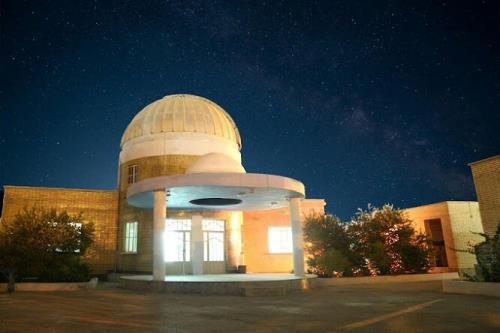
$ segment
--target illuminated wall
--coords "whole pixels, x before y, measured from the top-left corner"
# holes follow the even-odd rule
[[[117,191],[111,191],[32,187],[12,186],[5,186],[4,201],[2,213],[2,220],[9,220],[14,218],[16,214],[22,211],[26,207],[38,206],[44,208],[54,208],[60,211],[66,210],[70,214],[74,214],[83,213],[85,221],[92,221],[95,229],[94,242],[85,258],[94,273],[101,274],[115,269],[116,258],[117,230],[117,218],[118,208]]]
[[[12,186],[5,186],[4,203],[1,219],[11,219],[25,207],[36,206],[65,210],[72,214],[83,212],[86,221],[93,221],[95,228],[95,241],[85,258],[94,273],[101,274],[111,271],[135,272],[152,273],[152,210],[132,207],[126,203],[126,179],[121,179],[120,191],[109,191]],[[221,212],[208,211],[200,212],[176,210],[167,210],[167,218],[190,218],[194,214],[201,214],[206,218],[226,220],[225,245],[225,270],[230,271],[235,269],[237,265],[246,264],[248,272],[290,272],[292,268],[292,254],[273,254],[269,252],[268,227],[290,226],[289,208],[262,211],[234,212],[227,211]],[[138,232],[137,253],[124,253],[124,223],[129,221],[138,221]],[[152,172],[168,173],[168,168],[160,172],[155,165],[159,164],[166,165],[161,161],[166,158],[147,158],[139,163],[142,171],[142,177],[148,177]],[[305,199],[301,204],[304,217],[312,212],[324,213],[324,200]],[[167,264],[167,274],[179,274],[183,271],[180,264]],[[221,269],[207,263],[204,267],[205,273],[222,273]],[[121,178],[127,177],[123,171],[127,165],[122,165]]]
[[[291,253],[284,254],[270,253],[268,239],[268,227],[289,227],[290,223],[289,208],[280,209],[261,211],[250,211],[244,212],[244,221],[242,227],[244,261],[247,266],[247,272],[291,272],[293,266]],[[324,214],[325,200],[307,199],[302,201],[302,215],[306,216],[314,212]]]
[[[119,174],[119,205],[118,244],[118,270],[130,272],[152,272],[153,234],[153,209],[143,209],[131,206],[127,203],[126,194],[128,186],[128,167],[131,165],[137,165],[137,181],[154,177],[175,175],[184,173],[187,167],[193,163],[198,157],[193,155],[167,155],[163,156],[158,156],[146,157],[128,161],[120,165]],[[138,221],[138,249],[137,253],[125,253],[123,248],[124,244],[124,226],[126,222]],[[167,217],[186,217],[191,218],[191,214],[186,215],[181,211],[172,211],[167,209]]]
[[[497,227],[500,223],[500,154],[492,157],[469,164],[471,168],[478,200],[482,219],[483,226],[485,233],[492,235],[496,232]]]
[[[448,201],[411,208],[405,210],[412,221],[415,228],[426,235],[430,231],[426,227],[426,221],[440,219],[445,243],[448,266],[451,270],[460,271],[465,271],[470,273],[476,262],[474,255],[463,251],[468,249],[468,244],[472,244],[480,242],[484,239],[475,233],[483,232],[478,203],[467,201]]]

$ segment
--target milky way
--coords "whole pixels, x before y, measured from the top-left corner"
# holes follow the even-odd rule
[[[497,1],[421,1],[407,2],[343,1],[307,2],[273,1],[243,5],[238,1],[135,1],[50,1],[46,3],[2,0],[1,4],[0,85],[0,185],[22,185],[110,189],[115,188],[120,138],[131,118],[147,104],[165,95],[176,93],[191,93],[206,97],[218,103],[232,115],[241,132],[243,163],[247,171],[286,175],[305,182],[308,197],[327,199],[327,211],[347,219],[360,207],[388,202],[402,208],[446,200],[475,200],[475,192],[467,163],[500,153],[500,53],[499,10]]]

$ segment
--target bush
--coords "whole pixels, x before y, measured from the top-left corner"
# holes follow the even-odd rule
[[[429,251],[425,235],[419,233],[411,226],[411,222],[402,210],[395,209],[390,205],[385,205],[381,208],[369,206],[367,210],[359,210],[354,219],[349,223],[343,223],[336,217],[329,215],[312,215],[306,218],[304,228],[304,236],[309,257],[308,262],[311,272],[323,277],[363,275],[379,275],[424,272],[429,269]]]
[[[38,276],[38,280],[42,282],[63,282],[84,281],[88,281],[90,276],[90,270],[87,264],[81,261],[79,255],[65,254],[57,254],[40,273]]]
[[[343,255],[337,250],[333,249],[329,249],[324,253],[314,258],[310,258],[309,265],[315,269],[314,273],[321,277],[331,277],[335,274],[343,276],[345,272],[352,272],[352,265],[347,258]]]
[[[11,220],[2,220],[0,227],[0,267],[16,270],[16,279],[20,280],[24,278],[34,278],[45,281],[80,281],[88,279],[89,269],[81,259],[93,241],[93,223],[84,223],[82,214],[70,215],[66,212],[58,212],[54,209],[45,209],[34,207],[29,209],[25,209]]]
[[[472,251],[476,256],[478,264],[476,268],[476,272],[477,276],[474,280],[489,282],[500,282],[500,223],[497,227],[496,233],[491,237],[486,234],[481,234],[486,240],[474,246]]]
[[[352,250],[352,245],[353,241],[350,236],[345,225],[341,223],[337,217],[330,215],[313,215],[306,217],[304,227],[304,237],[306,244],[306,248],[309,255],[308,264],[311,272],[323,277],[330,277],[334,275],[348,276],[352,276],[355,269],[363,264],[364,260],[361,256]]]
[[[381,208],[369,206],[367,210],[359,210],[355,217],[349,226],[349,232],[353,234],[356,241],[353,245],[355,251],[361,254],[372,265],[371,274],[377,275],[425,272],[429,269],[430,264],[429,259],[430,252],[425,235],[418,233],[412,226],[404,211],[395,208],[391,205],[386,204]]]

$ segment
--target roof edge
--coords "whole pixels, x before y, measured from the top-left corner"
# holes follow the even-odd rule
[[[5,189],[12,188],[36,189],[51,190],[63,190],[78,191],[97,192],[101,192],[118,193],[117,189],[113,190],[95,189],[74,188],[55,187],[37,186],[12,185],[3,185],[4,190]]]
[[[492,156],[486,158],[480,160],[468,163],[467,165],[470,166],[478,164],[492,160],[499,158],[500,158],[500,154]]]
[[[478,203],[478,201],[470,200],[446,200],[444,201],[440,201],[433,203],[425,204],[417,206],[404,208],[401,208],[401,210],[406,210],[424,207],[426,206],[430,206],[443,204],[454,203]]]

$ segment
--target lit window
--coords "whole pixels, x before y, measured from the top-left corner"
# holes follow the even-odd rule
[[[290,227],[269,227],[268,230],[269,253],[292,253],[293,246],[292,245],[292,233]]]
[[[136,182],[137,181],[138,173],[138,165],[132,165],[128,166],[128,184],[132,184]]]
[[[222,220],[203,220],[202,224],[204,241],[204,261],[224,261],[224,236],[225,222]]]
[[[190,261],[190,240],[191,220],[187,219],[166,219],[166,226],[164,244],[164,260],[167,262],[185,262]]]
[[[125,252],[131,253],[135,253],[137,252],[138,230],[138,222],[127,222],[125,225],[124,251]]]

